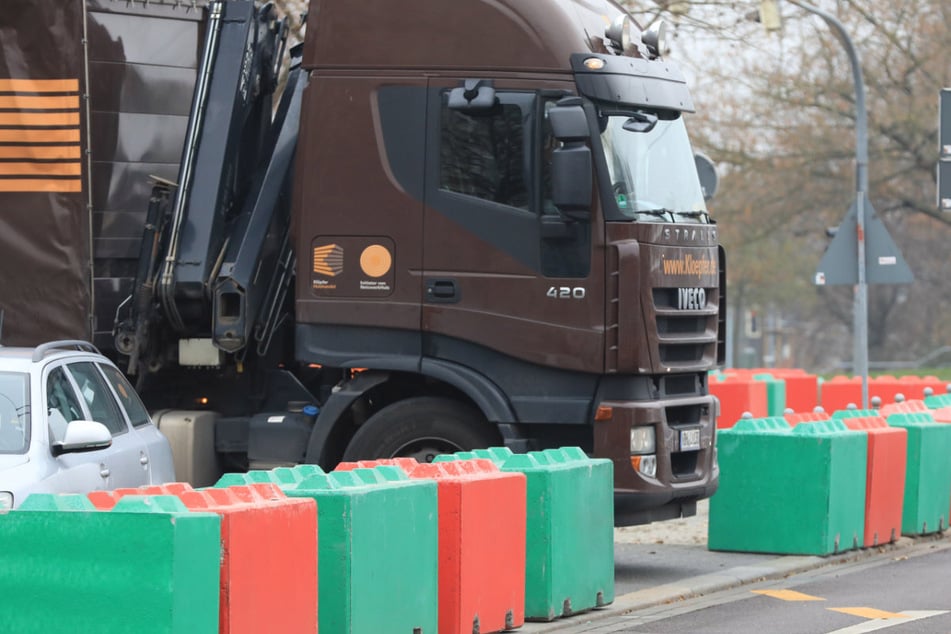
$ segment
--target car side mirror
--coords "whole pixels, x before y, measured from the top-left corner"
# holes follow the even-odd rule
[[[100,450],[110,447],[112,443],[112,435],[105,425],[99,422],[84,420],[74,420],[67,425],[63,441],[53,443],[51,448],[54,456],[58,456],[67,453],[79,453]]]

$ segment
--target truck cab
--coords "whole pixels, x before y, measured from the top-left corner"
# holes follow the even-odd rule
[[[425,0],[402,3],[320,0],[311,10],[302,61],[310,80],[303,96],[293,209],[298,274],[295,295],[296,357],[336,367],[367,368],[402,376],[404,392],[440,390],[478,411],[488,422],[481,439],[530,448],[572,443],[614,461],[620,513],[679,516],[689,504],[715,491],[714,404],[706,389],[706,372],[717,364],[721,269],[716,227],[707,212],[682,114],[694,108],[682,74],[651,47],[628,15],[614,3],[565,0],[546,2],[454,2],[451,8]],[[404,429],[369,417],[346,447],[325,445],[322,463],[404,451],[419,455],[464,448],[472,423],[459,423],[459,433]],[[412,435],[434,436],[427,444],[412,443]]]

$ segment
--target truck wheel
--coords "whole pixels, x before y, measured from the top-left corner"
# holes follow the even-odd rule
[[[496,431],[474,407],[445,398],[427,397],[416,397],[391,404],[370,417],[358,430],[344,452],[343,461],[351,461],[398,457],[412,457],[421,462],[431,462],[436,455],[487,447],[500,444],[501,439]]]

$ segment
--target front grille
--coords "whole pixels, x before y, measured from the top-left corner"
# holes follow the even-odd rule
[[[668,367],[679,367],[694,366],[715,358],[717,342],[717,323],[719,299],[718,288],[703,288],[704,296],[703,306],[696,308],[680,308],[680,288],[657,288],[652,291],[658,339],[658,356],[662,364]]]

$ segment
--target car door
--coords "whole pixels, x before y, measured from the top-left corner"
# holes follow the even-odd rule
[[[78,393],[89,414],[89,419],[101,423],[107,427],[113,436],[112,445],[107,451],[106,469],[109,473],[110,485],[113,488],[142,486],[150,483],[148,463],[149,459],[146,447],[137,434],[133,432],[105,379],[99,370],[97,364],[91,361],[75,361],[67,364],[68,369],[73,378],[78,389]]]
[[[144,445],[147,453],[150,484],[160,484],[175,481],[174,465],[169,441],[152,422],[147,410],[133,387],[121,372],[111,364],[99,363],[98,365],[112,389],[120,405],[125,412],[135,434]]]
[[[36,491],[62,493],[85,493],[91,491],[112,488],[108,448],[89,452],[71,453],[54,456],[50,450],[46,454],[49,466],[45,480],[37,486]],[[63,440],[69,421],[86,419],[88,415],[83,407],[74,384],[64,366],[56,365],[46,369],[41,395],[46,399],[42,409],[33,416],[43,416],[48,430],[48,446]],[[33,442],[40,442],[38,437]]]

